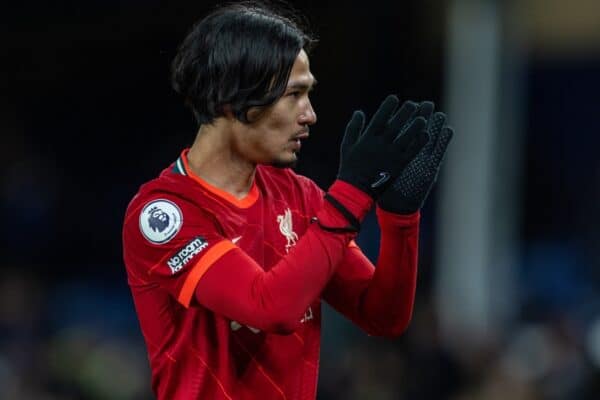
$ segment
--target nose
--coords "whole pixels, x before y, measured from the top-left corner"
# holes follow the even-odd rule
[[[311,125],[316,123],[317,121],[317,116],[314,110],[310,101],[311,100],[307,100],[305,109],[304,110],[300,116],[299,121],[300,125]]]

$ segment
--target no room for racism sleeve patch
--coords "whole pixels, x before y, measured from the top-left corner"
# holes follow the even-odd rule
[[[174,255],[174,256],[167,260],[167,264],[173,275],[179,271],[184,267],[198,254],[207,247],[208,247],[208,243],[204,237],[198,236],[189,242]]]
[[[152,243],[157,244],[162,244],[166,243],[170,240],[178,233],[182,226],[183,222],[183,217],[180,208],[174,203],[168,200],[162,199],[157,199],[147,204],[142,210],[140,214],[139,221],[140,230],[145,238]]]

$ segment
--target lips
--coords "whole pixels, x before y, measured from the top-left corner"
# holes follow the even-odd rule
[[[309,137],[309,133],[308,130],[304,130],[306,131],[302,131],[298,134],[294,136],[292,140],[303,140],[308,138]]]
[[[309,136],[309,130],[306,128],[300,131],[295,135],[293,137],[291,140],[295,141],[307,139]]]
[[[304,130],[295,135],[291,140],[292,143],[293,141],[292,147],[295,152],[299,151],[301,147],[301,140],[307,139],[309,136],[309,132],[308,130]]]
[[[295,152],[299,151],[301,147],[301,143],[300,139],[296,139],[292,140],[292,143],[291,148],[292,146],[292,151],[296,151]]]

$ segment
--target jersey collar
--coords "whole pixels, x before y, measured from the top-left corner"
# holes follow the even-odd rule
[[[193,173],[189,166],[187,156],[189,149],[184,149],[179,157],[174,164],[173,171],[174,173],[188,176],[207,191],[233,205],[239,208],[245,209],[250,207],[255,204],[259,196],[259,192],[256,184],[256,180],[253,182],[249,192],[245,197],[239,199],[227,192],[210,184]]]

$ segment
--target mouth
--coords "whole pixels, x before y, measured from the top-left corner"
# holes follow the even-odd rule
[[[293,136],[291,140],[293,144],[293,150],[296,152],[300,150],[301,146],[301,141],[307,139],[309,136],[309,132],[308,130],[304,130]]]
[[[296,139],[302,140],[308,138],[309,136],[309,131],[308,129],[304,129],[302,130],[296,134],[293,138]]]

